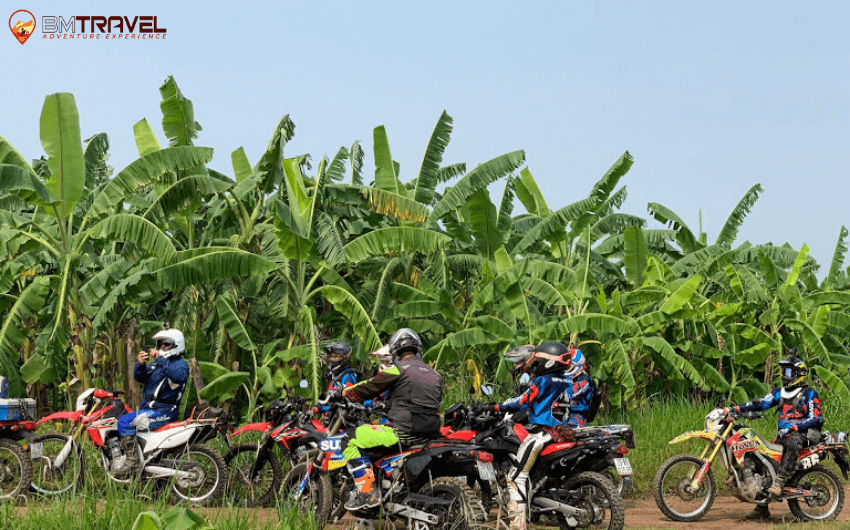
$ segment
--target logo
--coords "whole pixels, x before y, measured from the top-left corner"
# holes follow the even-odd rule
[[[323,440],[320,443],[320,449],[325,452],[338,452],[341,448],[341,441],[340,437],[336,437]]]
[[[18,10],[12,14],[9,20],[9,27],[16,39],[23,45],[29,38],[35,29],[36,23],[34,15],[30,12],[26,10]]]

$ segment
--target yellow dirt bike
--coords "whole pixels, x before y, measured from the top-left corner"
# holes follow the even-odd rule
[[[656,475],[653,486],[653,495],[660,510],[670,519],[683,522],[697,521],[708,512],[716,496],[716,483],[710,467],[719,454],[721,464],[729,474],[727,481],[732,494],[744,502],[760,504],[787,500],[791,511],[800,520],[819,521],[836,519],[843,507],[845,494],[841,479],[836,473],[818,464],[832,456],[847,480],[849,470],[847,442],[847,432],[817,434],[807,447],[801,450],[794,473],[785,486],[779,499],[770,496],[766,489],[772,485],[781,459],[782,447],[766,440],[739,420],[761,419],[765,416],[753,412],[737,413],[716,408],[705,417],[705,430],[687,432],[673,439],[671,445],[694,439],[706,439],[706,445],[699,457],[685,454],[672,457],[662,464]]]

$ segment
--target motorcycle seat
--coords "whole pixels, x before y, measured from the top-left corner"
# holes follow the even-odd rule
[[[169,430],[175,428],[180,427],[185,425],[185,422],[181,421],[177,421],[175,422],[171,422],[165,425],[154,430],[153,432],[161,432]]]

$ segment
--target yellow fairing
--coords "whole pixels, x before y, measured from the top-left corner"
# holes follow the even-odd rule
[[[673,444],[680,443],[684,441],[692,439],[699,438],[705,439],[710,441],[715,439],[717,435],[714,432],[702,430],[703,431],[691,431],[684,433],[670,441],[669,444]]]

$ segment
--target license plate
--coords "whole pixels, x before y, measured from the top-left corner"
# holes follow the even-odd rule
[[[480,478],[486,481],[496,481],[495,472],[493,466],[491,462],[487,462],[477,461],[477,466]]]
[[[44,456],[43,442],[38,442],[30,444],[30,454],[31,458],[40,458]]]
[[[628,458],[615,458],[614,463],[618,474],[622,476],[629,476],[633,475],[632,467]]]

